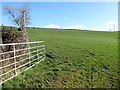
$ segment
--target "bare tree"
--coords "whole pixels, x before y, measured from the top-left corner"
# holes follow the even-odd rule
[[[26,5],[21,6],[23,7],[18,8],[10,6],[5,6],[3,7],[5,11],[5,14],[9,15],[9,17],[13,23],[19,27],[21,31],[22,30],[25,30],[25,26],[30,24],[30,18],[29,13],[30,15],[30,8]]]

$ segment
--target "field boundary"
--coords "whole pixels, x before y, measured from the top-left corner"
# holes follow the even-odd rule
[[[12,50],[10,51],[5,51],[7,52],[4,51],[0,52],[0,60],[1,58],[0,63],[0,85],[9,80],[18,75],[24,71],[25,71],[32,67],[36,64],[37,64],[45,59],[45,46],[44,41],[38,41],[36,42],[32,42],[16,43],[4,44],[0,44],[0,48],[12,47]],[[27,45],[27,47],[20,49],[16,49],[17,46],[22,47],[22,45]],[[9,56],[11,55],[11,57],[6,57],[8,56],[6,55],[10,54]],[[18,56],[17,53],[20,53]],[[23,52],[24,50],[24,54]],[[23,59],[20,59],[21,58]]]

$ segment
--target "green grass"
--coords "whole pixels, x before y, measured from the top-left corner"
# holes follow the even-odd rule
[[[19,75],[13,79],[8,81],[7,82],[3,84],[3,88],[59,88],[57,87],[64,88],[118,88],[118,72],[119,74],[118,67],[118,32],[106,32],[98,31],[100,32],[94,31],[85,31],[79,30],[81,31],[73,30],[55,30],[41,29],[39,30],[27,30],[29,35],[29,41],[38,41],[43,40],[45,41],[46,49],[46,59],[42,62],[36,65],[32,68]]]

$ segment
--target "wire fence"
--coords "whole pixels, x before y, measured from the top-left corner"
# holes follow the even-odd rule
[[[36,64],[37,64],[45,59],[45,46],[44,41],[40,41],[36,42],[32,42],[18,43],[4,44],[0,44],[0,51],[1,49],[0,56],[0,84],[1,84],[9,80],[26,70],[32,67]]]

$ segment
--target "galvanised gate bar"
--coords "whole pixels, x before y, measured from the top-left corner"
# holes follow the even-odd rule
[[[0,54],[0,84],[1,84],[9,80],[26,70],[32,67],[36,64],[44,60],[45,58],[45,46],[44,41],[38,41],[36,42],[32,42],[18,43],[4,44],[0,44],[1,51]],[[10,48],[11,48],[10,51],[6,51]],[[23,48],[20,48],[21,47]]]

